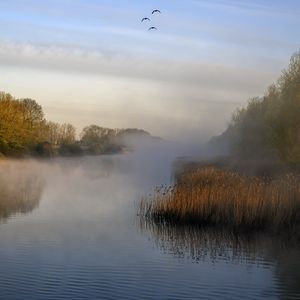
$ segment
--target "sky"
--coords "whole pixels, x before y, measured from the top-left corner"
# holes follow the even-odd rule
[[[0,90],[19,98],[32,98],[42,105],[47,119],[57,122],[75,124],[79,133],[84,126],[92,124],[114,128],[136,127],[144,129],[155,135],[174,140],[206,139],[224,131],[235,109],[246,104],[249,98],[263,95],[268,86],[279,77],[282,69],[286,67],[292,54],[300,48],[300,1],[296,0],[155,0],[151,1],[131,0],[0,0]],[[153,9],[160,9],[162,14],[150,15]],[[141,22],[142,17],[150,17],[152,22]],[[149,26],[156,26],[158,30],[148,31]]]

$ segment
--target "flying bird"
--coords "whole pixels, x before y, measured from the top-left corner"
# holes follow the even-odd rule
[[[141,22],[148,21],[150,21],[150,18],[146,17],[144,18],[143,18]]]
[[[152,13],[152,14],[156,13],[160,13],[161,15],[161,11],[156,9],[157,10],[153,10]]]
[[[151,31],[149,30],[157,30],[157,28],[155,27],[151,27],[147,30]]]

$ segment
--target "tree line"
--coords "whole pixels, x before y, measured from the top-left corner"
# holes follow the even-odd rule
[[[256,97],[249,100],[246,107],[238,109],[233,115],[230,123],[226,131],[221,135],[212,139],[210,143],[211,146],[220,148],[225,147],[230,155],[242,159],[260,159],[269,160],[280,164],[300,166],[300,50],[291,57],[289,66],[283,71],[277,82],[269,87],[263,97]]]
[[[85,127],[77,139],[76,128],[71,124],[61,124],[46,120],[44,114],[42,107],[34,100],[26,98],[22,99],[17,99],[8,93],[0,92],[0,155],[17,157],[29,155],[38,156],[67,155],[73,155],[90,154],[95,155],[107,153],[116,153],[124,151],[125,148],[129,148],[125,139],[131,136],[148,137],[151,135],[145,131],[137,129],[113,129],[92,125]]]

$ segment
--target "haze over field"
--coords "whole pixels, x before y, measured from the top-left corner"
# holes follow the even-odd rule
[[[229,1],[186,0],[145,1],[63,0],[29,1],[12,0],[0,2],[0,47],[1,89],[18,97],[29,97],[38,101],[43,107],[48,119],[59,122],[70,122],[80,129],[86,125],[93,123],[112,128],[142,128],[156,135],[175,140],[205,139],[224,130],[231,114],[237,106],[243,105],[249,97],[262,95],[269,84],[277,79],[282,69],[287,65],[290,55],[299,47],[300,35],[298,28],[300,24],[300,2],[295,0],[281,1],[277,0]],[[154,8],[160,8],[163,14],[152,17],[152,23],[159,29],[154,32],[147,32],[147,25],[141,23],[141,18],[149,16]]]

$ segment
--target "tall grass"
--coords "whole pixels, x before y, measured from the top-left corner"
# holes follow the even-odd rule
[[[139,205],[140,214],[153,219],[169,222],[205,225],[215,225],[228,226],[232,228],[247,229],[263,229],[268,228],[274,230],[279,230],[287,228],[300,224],[300,176],[295,174],[287,174],[275,179],[242,176],[236,173],[212,167],[205,167],[186,172],[181,176],[179,181],[174,186],[157,188],[152,196],[147,198],[142,199]]]

